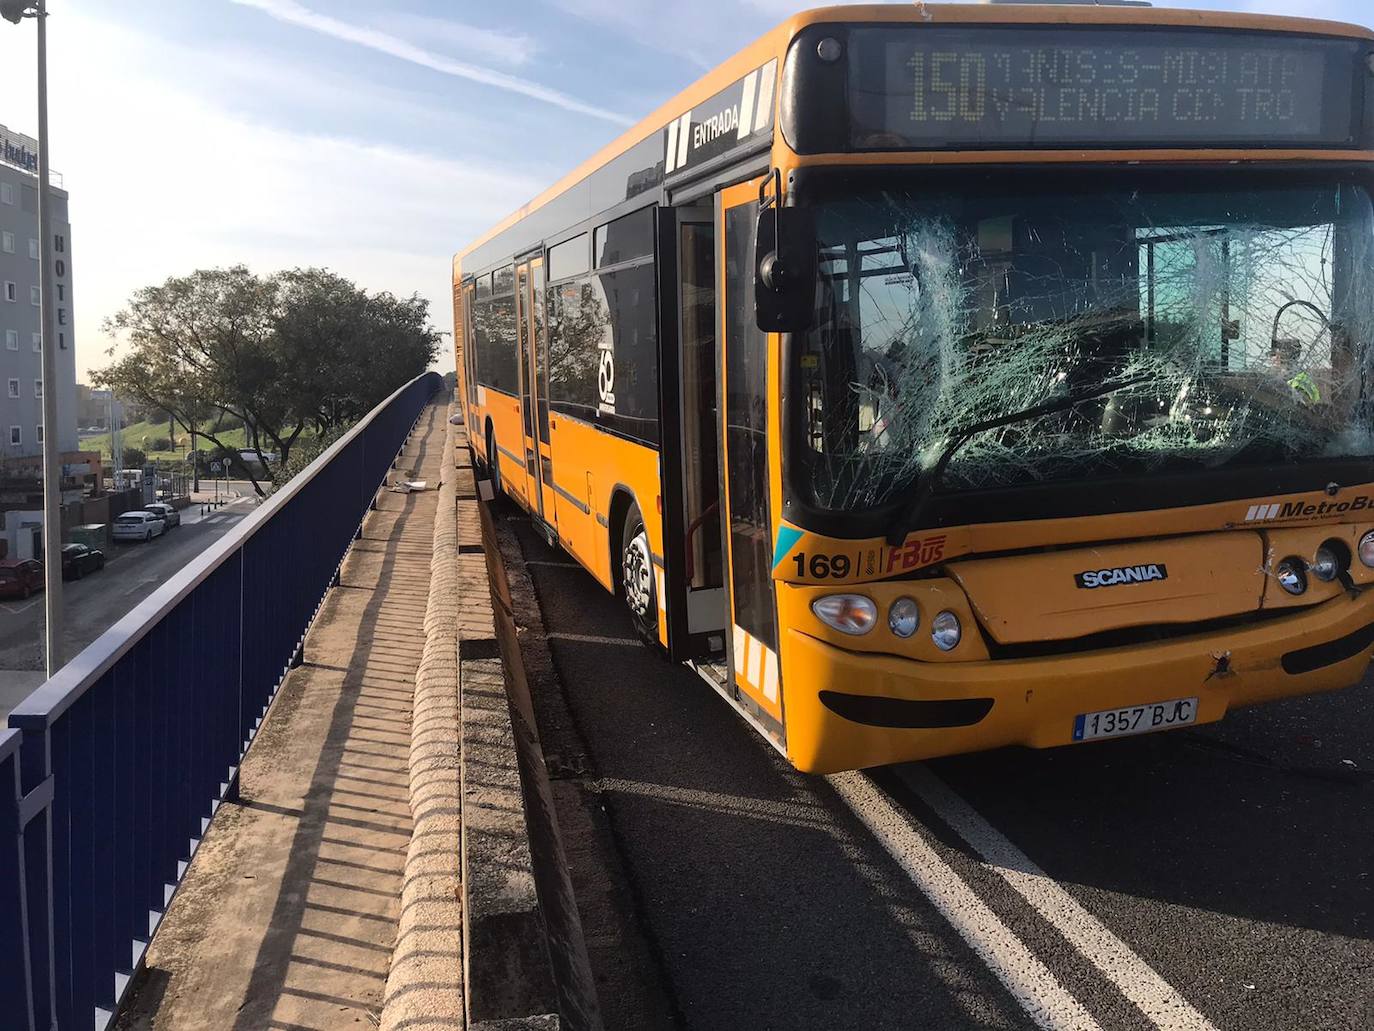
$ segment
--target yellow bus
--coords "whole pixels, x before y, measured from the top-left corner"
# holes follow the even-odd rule
[[[634,629],[673,660],[689,662],[800,770],[826,772],[1010,745],[1055,746],[1217,721],[1232,707],[1357,684],[1374,640],[1374,205],[1374,34],[1360,27],[1313,20],[1120,6],[931,5],[830,7],[795,16],[711,72],[463,251],[452,265],[461,391],[478,465],[557,543],[624,600]]]

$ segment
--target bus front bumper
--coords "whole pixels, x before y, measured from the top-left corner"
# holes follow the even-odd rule
[[[1343,688],[1357,683],[1367,669],[1374,640],[1374,593],[1344,596],[1278,619],[1159,642],[1045,657],[964,662],[923,662],[895,656],[850,652],[793,629],[784,634],[782,663],[788,757],[802,771],[825,773],[1014,745],[1044,748],[1074,743],[1075,718],[1080,714],[1197,697],[1197,724],[1221,720],[1232,706]]]

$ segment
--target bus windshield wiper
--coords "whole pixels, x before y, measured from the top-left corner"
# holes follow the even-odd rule
[[[1142,376],[1108,381],[1089,391],[1069,395],[1032,407],[968,425],[955,433],[940,454],[929,475],[917,484],[908,500],[897,513],[886,536],[888,545],[895,547],[904,540],[909,528],[916,524],[938,485],[949,463],[960,448],[972,437],[983,432],[1074,407],[1079,404],[1151,380],[1152,376]]]

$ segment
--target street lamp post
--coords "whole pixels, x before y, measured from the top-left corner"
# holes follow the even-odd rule
[[[60,478],[60,435],[57,425],[58,374],[54,342],[53,238],[51,228],[50,165],[48,139],[46,21],[46,0],[0,0],[0,16],[15,24],[28,17],[37,21],[38,136],[39,166],[39,250],[41,306],[40,310],[43,395],[43,456],[45,603],[45,650],[47,675],[51,678],[62,665],[62,614]]]

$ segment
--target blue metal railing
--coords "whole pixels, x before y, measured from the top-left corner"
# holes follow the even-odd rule
[[[38,1031],[103,1028],[111,1024],[145,951],[220,801],[236,798],[239,765],[290,666],[298,661],[305,634],[405,439],[443,379],[431,371],[402,387],[290,482],[78,655],[10,714],[8,731],[0,730],[0,1026]]]

